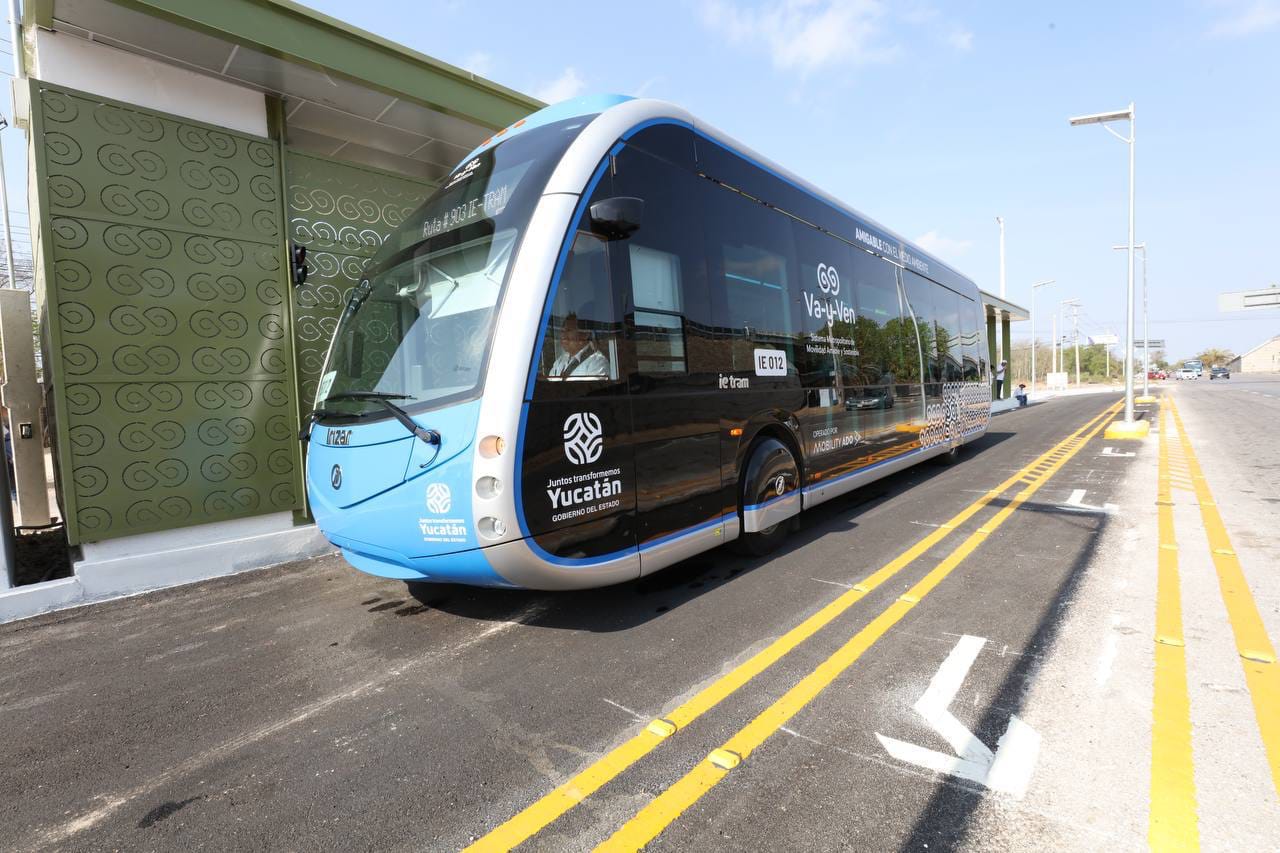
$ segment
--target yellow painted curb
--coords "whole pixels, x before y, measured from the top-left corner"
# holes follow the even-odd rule
[[[1150,427],[1149,423],[1145,420],[1139,420],[1128,424],[1123,421],[1115,421],[1108,425],[1103,437],[1108,440],[1127,439],[1141,439],[1147,437]]]
[[[1153,396],[1140,396],[1135,398],[1135,403],[1144,404],[1154,403],[1157,399]]]

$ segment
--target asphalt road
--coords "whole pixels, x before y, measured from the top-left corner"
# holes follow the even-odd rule
[[[25,849],[459,849],[504,826],[529,849],[589,849],[613,837],[623,846],[648,841],[651,849],[1085,849],[1142,847],[1150,797],[1155,440],[1117,444],[1080,432],[1118,400],[1114,394],[1063,398],[995,417],[989,434],[952,467],[924,465],[816,509],[780,553],[761,560],[716,551],[629,585],[570,595],[406,586],[361,575],[336,558],[324,558],[0,627],[0,848]],[[1280,838],[1280,824],[1241,670],[1229,652],[1208,678],[1230,689],[1206,748],[1228,739],[1247,760],[1197,758],[1206,846],[1220,821]],[[1280,496],[1280,459],[1262,436],[1263,403],[1234,379],[1229,387],[1173,389],[1212,487],[1235,493],[1240,475],[1212,447],[1228,400],[1241,399],[1237,421],[1273,467],[1255,483],[1258,503]],[[1237,520],[1223,505],[1244,560],[1248,529],[1264,539],[1274,525]],[[1207,793],[1233,774],[1251,787],[1215,799]],[[679,724],[667,738],[645,733],[655,718]],[[1276,598],[1258,590],[1274,638]],[[1206,621],[1205,636],[1231,630]]]

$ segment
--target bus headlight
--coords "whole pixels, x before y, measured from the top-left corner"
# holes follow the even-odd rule
[[[498,436],[489,435],[483,438],[479,444],[479,450],[482,456],[486,458],[495,458],[503,453],[505,448],[505,440]]]
[[[484,499],[491,499],[501,495],[503,488],[502,481],[496,477],[488,476],[484,476],[477,479],[475,485],[475,489],[478,496]]]
[[[506,535],[506,528],[504,522],[500,519],[493,517],[482,517],[477,523],[477,529],[481,536],[488,539],[498,539]]]

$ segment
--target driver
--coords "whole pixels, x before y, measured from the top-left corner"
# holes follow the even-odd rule
[[[608,362],[604,354],[599,351],[588,333],[580,328],[577,314],[571,313],[566,316],[560,332],[559,343],[561,351],[553,364],[549,376],[560,378],[606,378],[608,369]]]

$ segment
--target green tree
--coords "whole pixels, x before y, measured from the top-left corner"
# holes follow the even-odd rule
[[[1214,366],[1224,366],[1235,358],[1235,354],[1231,350],[1217,347],[1210,347],[1201,352],[1197,357],[1203,362],[1206,368]]]

